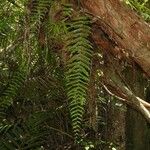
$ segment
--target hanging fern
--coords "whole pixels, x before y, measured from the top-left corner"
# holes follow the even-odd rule
[[[84,105],[86,101],[86,94],[88,86],[90,72],[90,68],[92,52],[91,50],[92,48],[91,44],[88,38],[90,33],[90,21],[88,17],[84,16],[80,16],[73,19],[73,20],[68,28],[68,32],[67,43],[66,47],[69,54],[70,52],[70,57],[67,63],[66,72],[66,83],[67,95],[69,99],[70,107],[70,113],[72,121],[72,125],[75,136],[75,138],[77,138],[79,134],[84,111]]]

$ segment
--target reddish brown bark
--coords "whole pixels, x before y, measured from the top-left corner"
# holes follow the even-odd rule
[[[121,54],[119,53],[123,53],[131,58],[137,63],[141,66],[142,69],[146,72],[149,77],[150,75],[150,25],[148,24],[142,19],[134,12],[123,4],[124,3],[117,0],[83,0],[82,2],[82,6],[85,10],[86,12],[91,14],[96,19],[95,24],[93,30],[93,38],[97,45],[99,45],[103,50],[107,51],[111,51],[111,53],[119,55]],[[105,38],[103,40],[101,35],[100,34],[99,30],[103,31],[104,33],[108,35],[109,39],[109,40]]]

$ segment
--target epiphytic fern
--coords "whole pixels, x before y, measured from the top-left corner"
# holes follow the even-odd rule
[[[72,121],[72,125],[75,136],[77,138],[80,131],[82,119],[84,111],[84,105],[86,101],[86,94],[88,86],[90,70],[92,51],[91,52],[92,47],[90,42],[88,38],[90,33],[90,21],[88,17],[84,16],[79,16],[81,17],[77,17],[73,20],[68,28],[68,32],[67,43],[66,47],[69,54],[70,52],[70,57],[67,63],[66,79],[66,83],[67,95],[69,99],[70,107],[70,113]]]

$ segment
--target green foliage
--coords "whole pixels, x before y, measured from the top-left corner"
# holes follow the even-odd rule
[[[74,138],[80,142],[81,149],[91,149],[96,147],[97,143],[101,140],[97,134],[97,139],[87,139],[87,133],[96,132],[89,128],[88,122],[89,120],[89,116],[86,104],[89,99],[87,92],[88,92],[91,68],[92,50],[92,45],[90,41],[91,27],[91,21],[89,17],[82,13],[82,10],[76,9],[78,10],[73,9],[72,5],[61,1],[57,0],[5,0],[0,3],[1,8],[0,13],[0,40],[0,116],[1,120],[0,125],[0,150],[13,150],[17,149],[21,150],[64,149],[78,149],[74,143]],[[98,98],[103,96],[103,104],[101,99],[101,104],[106,105],[105,93],[102,94],[102,87],[98,81],[96,87],[99,91]],[[146,1],[141,10],[147,14]],[[101,118],[101,124],[106,125],[103,117],[103,121]],[[72,127],[73,128],[74,136],[72,133]]]
[[[63,76],[64,72],[61,66],[61,56],[55,52],[59,47],[59,40],[63,39],[61,34],[65,34],[61,27],[67,28],[60,22],[53,22],[52,18],[47,17],[52,1],[46,0],[48,1],[34,1],[32,7],[27,2],[23,12],[17,7],[8,2],[4,1],[3,3],[5,7],[3,7],[4,11],[0,11],[0,13],[4,20],[0,25],[1,35],[0,62],[0,115],[1,119],[0,124],[0,150],[27,149],[33,149],[37,150],[42,149],[55,149],[61,145],[65,148],[66,142],[63,141],[71,142],[69,134],[70,130],[69,126],[70,122],[67,120],[68,116],[68,111],[66,107],[66,97],[64,89]],[[42,44],[40,35],[44,36],[44,41]],[[20,4],[16,0],[16,4],[22,5],[25,3]],[[11,16],[7,18],[7,12]],[[27,1],[32,3],[33,1]],[[15,13],[17,11],[21,13]]]
[[[68,32],[66,49],[70,55],[68,61],[67,60],[66,75],[66,86],[67,94],[69,101],[70,114],[72,121],[72,126],[76,137],[78,136],[80,131],[85,105],[87,94],[88,83],[89,81],[91,63],[92,51],[91,52],[92,47],[90,42],[88,38],[89,38],[90,32],[90,21],[88,17],[84,16],[78,16],[72,20],[68,28]]]
[[[19,120],[11,125],[7,125],[6,123],[3,123],[0,128],[0,135],[2,136],[0,142],[0,148],[3,150],[8,149],[6,150],[19,149],[37,149],[41,147],[41,145],[44,145],[46,138],[47,134],[48,136],[50,132],[46,130],[43,129],[41,125],[47,120],[51,118],[51,113],[47,112],[40,112],[32,114],[24,123],[22,120]]]
[[[132,7],[130,8],[132,8],[138,12],[146,21],[150,21],[150,9],[149,0],[125,0],[126,3]]]
[[[27,9],[31,9],[29,11],[30,11],[29,15],[30,15],[31,22],[35,23],[33,24],[36,25],[36,23],[41,23],[45,17],[46,13],[48,13],[50,6],[50,5],[52,1],[53,0],[39,0],[37,1],[33,1],[33,3],[31,3],[31,8],[30,7]]]
[[[3,90],[5,91],[1,94],[0,101],[0,106],[5,108],[6,107],[7,107],[12,104],[13,100],[13,99],[17,94],[18,91],[22,85],[25,80],[26,76],[26,71],[24,70],[24,66],[20,66],[20,67],[17,71],[13,72],[13,76],[9,83],[8,84],[6,88],[6,90]]]

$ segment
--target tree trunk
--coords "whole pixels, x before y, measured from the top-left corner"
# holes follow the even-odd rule
[[[121,0],[82,0],[81,5],[82,3],[83,11],[93,16],[92,33],[92,38],[95,44],[102,49],[107,56],[110,53],[116,56],[117,58],[122,60],[125,59],[129,61],[136,62],[150,78],[150,25],[147,23],[132,10],[127,7]],[[150,143],[148,127],[146,121],[142,118],[140,114],[134,110],[128,109],[127,116],[127,136],[128,142],[126,140],[127,150],[148,150],[150,149],[149,145]],[[140,91],[144,91],[142,84],[136,80],[136,84],[133,88],[134,93],[143,98],[143,94],[145,94]],[[137,75],[139,74],[137,71]]]
[[[125,106],[120,106],[123,104],[119,102],[114,98],[110,97],[106,99],[110,99],[107,103],[107,107],[105,109],[107,110],[107,114],[106,121],[107,119],[106,126],[106,127],[104,139],[108,144],[104,147],[104,150],[110,150],[114,148],[118,150],[125,150],[125,110],[126,110]]]
[[[124,56],[130,58],[140,65],[140,67],[145,71],[148,76],[150,76],[150,25],[144,22],[144,20],[139,17],[136,13],[127,7],[119,0],[84,0],[80,3],[82,3],[82,7],[84,8],[84,11],[90,14],[94,17],[93,21],[95,21],[93,28],[93,38],[97,45],[98,45],[104,50],[108,53],[108,51],[115,54]],[[107,37],[105,36],[107,38],[102,38],[100,35],[99,31],[103,31]]]
[[[148,125],[143,117],[140,113],[129,107],[127,107],[126,120],[126,150],[149,150],[150,148],[150,133]],[[143,98],[145,94],[144,93],[145,84],[144,80],[142,76],[142,72],[140,71],[138,67],[136,67],[134,71],[131,69],[127,70],[127,73],[126,78],[128,79],[128,83],[131,87],[135,94],[136,94],[140,97]]]

